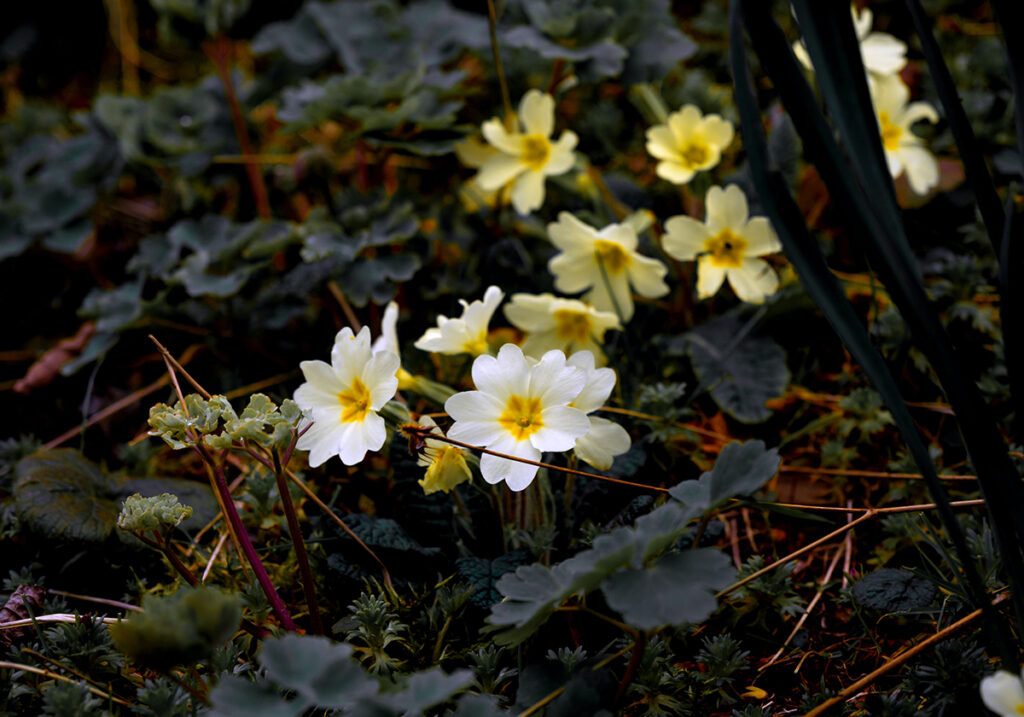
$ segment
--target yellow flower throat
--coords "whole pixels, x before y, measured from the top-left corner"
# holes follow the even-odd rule
[[[627,268],[632,262],[632,258],[626,250],[620,245],[614,242],[600,239],[595,241],[595,252],[600,263],[608,273],[613,275],[621,272]]]
[[[537,171],[543,168],[548,162],[551,152],[551,145],[548,139],[542,135],[538,134],[534,134],[523,137],[520,161],[532,170]]]
[[[541,399],[537,398],[527,398],[514,395],[509,398],[505,411],[498,418],[499,424],[513,435],[517,441],[525,440],[543,427]]]
[[[747,240],[734,234],[726,228],[705,242],[705,251],[709,254],[712,265],[721,268],[741,268],[745,251],[748,245]]]
[[[371,394],[366,385],[357,377],[353,379],[352,385],[347,389],[337,394],[338,399],[342,407],[341,423],[363,422],[371,409]]]
[[[579,343],[585,343],[591,334],[592,324],[590,317],[583,313],[566,309],[558,309],[553,314],[556,324],[556,334],[560,339]]]
[[[880,132],[884,148],[889,151],[896,151],[899,147],[899,141],[904,129],[892,123],[887,112],[879,113]]]
[[[698,144],[692,144],[683,148],[681,152],[682,163],[690,169],[701,169],[708,159],[708,151],[705,146]]]

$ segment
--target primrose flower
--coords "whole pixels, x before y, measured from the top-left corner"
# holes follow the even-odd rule
[[[427,467],[425,477],[418,482],[426,495],[439,491],[447,493],[457,485],[471,478],[471,472],[466,462],[463,449],[443,441],[426,437],[425,446],[418,460],[418,465]],[[440,429],[430,416],[422,416],[417,423],[422,426],[429,427],[432,434],[443,435]]]
[[[469,353],[475,355],[483,354],[488,352],[487,336],[489,323],[496,309],[504,297],[504,293],[496,286],[491,285],[486,291],[483,300],[477,300],[467,304],[465,300],[459,300],[463,307],[463,316],[457,319],[450,319],[440,314],[437,319],[438,326],[427,330],[420,339],[415,342],[415,347],[425,351],[447,354]]]
[[[477,390],[458,393],[446,400],[445,410],[456,421],[447,434],[451,438],[498,452],[538,462],[543,451],[565,451],[573,448],[577,440],[590,429],[590,421],[581,410],[569,406],[585,385],[585,373],[568,364],[562,351],[550,351],[532,365],[515,344],[504,344],[496,356],[478,356],[472,367],[472,376]],[[531,483],[537,472],[537,466],[485,454],[480,459],[481,474],[488,483],[494,484],[504,480],[511,491],[521,491]]]
[[[670,115],[666,124],[650,127],[646,133],[647,140],[646,147],[648,152],[659,160],[656,171],[659,176],[675,184],[687,184],[698,171],[711,168],[719,163],[722,151],[733,141],[734,129],[731,123],[715,113],[704,116],[696,105],[686,105],[681,110]]]
[[[524,131],[508,131],[500,119],[494,118],[482,124],[482,133],[487,142],[499,152],[481,164],[475,181],[484,191],[496,191],[511,182],[511,202],[518,213],[527,214],[541,207],[544,201],[546,177],[563,174],[571,169],[575,161],[573,151],[578,141],[577,135],[566,129],[554,144],[549,138],[553,131],[555,102],[550,95],[531,88],[523,97],[519,106],[517,123]]]
[[[580,369],[586,377],[584,387],[570,405],[588,414],[590,425],[588,432],[576,440],[575,453],[581,460],[600,470],[606,470],[611,467],[614,457],[629,451],[631,440],[626,430],[616,423],[606,419],[589,415],[601,407],[608,398],[616,382],[615,370],[608,368],[595,368],[595,357],[588,351],[579,351],[568,358],[567,363]]]
[[[908,102],[910,92],[897,75],[868,83],[870,88],[889,171],[894,179],[905,172],[911,189],[915,194],[924,195],[939,183],[938,161],[924,145],[923,140],[912,133],[910,129],[912,124],[923,119],[933,123],[938,122],[939,116],[932,106],[924,102]]]
[[[781,246],[767,218],[759,217],[748,219],[749,213],[747,201],[741,189],[735,185],[730,185],[724,190],[719,187],[711,187],[706,197],[706,218],[704,224],[686,216],[671,217],[665,224],[664,248],[669,255],[681,261],[697,260],[698,281],[697,286],[699,298],[706,298],[716,293],[726,278],[739,298],[745,302],[759,304],[777,289],[779,281],[775,272],[766,262],[755,257],[780,251]]]
[[[573,293],[591,289],[583,298],[598,310],[616,313],[627,322],[635,312],[630,287],[643,297],[654,298],[666,295],[670,291],[663,279],[668,270],[662,262],[640,255],[636,250],[638,239],[636,230],[627,223],[609,225],[599,231],[567,212],[561,212],[556,223],[549,224],[547,230],[552,242],[562,251],[549,261],[548,268],[555,276],[555,286],[560,292]]]
[[[864,8],[858,11],[855,5],[851,5],[851,12],[856,35],[859,42],[863,65],[869,74],[878,77],[896,75],[904,68],[907,62],[906,55],[908,45],[891,35],[879,32],[872,32],[873,16],[870,9]],[[800,62],[809,70],[813,70],[812,64],[803,41],[797,41],[793,47],[794,53]]]
[[[294,400],[312,418],[313,424],[298,440],[296,448],[310,451],[309,464],[315,468],[334,455],[338,455],[346,466],[361,462],[368,450],[380,450],[386,437],[384,420],[377,413],[396,392],[398,385],[396,374],[400,365],[399,357],[389,350],[371,352],[369,328],[363,327],[356,336],[347,326],[337,334],[331,354],[331,364],[316,360],[300,362],[300,367],[307,381],[295,391]]]
[[[1000,717],[1018,717],[1024,714],[1024,670],[1020,677],[1006,670],[1001,670],[983,678],[980,684],[980,691],[983,702],[987,708],[995,713]]]
[[[504,310],[506,316],[513,325],[529,334],[521,347],[526,355],[538,357],[554,349],[570,352],[576,350],[588,350],[603,360],[604,356],[600,348],[607,330],[621,327],[615,314],[598,310],[582,301],[557,297],[549,293],[537,295],[518,293],[513,295]]]

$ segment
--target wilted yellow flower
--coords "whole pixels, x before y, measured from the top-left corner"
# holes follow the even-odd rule
[[[706,220],[702,223],[687,216],[672,217],[665,223],[664,248],[669,255],[681,261],[697,260],[698,281],[697,286],[699,298],[706,298],[716,293],[726,278],[739,298],[750,303],[760,303],[778,287],[778,276],[766,262],[756,257],[782,250],[781,246],[768,220],[762,216],[748,219],[749,213],[746,197],[737,185],[729,185],[724,191],[719,187],[711,187],[706,198]]]
[[[425,446],[418,460],[418,465],[427,467],[424,478],[418,482],[427,495],[439,491],[447,493],[459,484],[471,478],[471,471],[466,462],[463,449],[454,445],[428,437],[424,439]],[[430,416],[423,416],[418,421],[419,425],[430,428],[431,434],[444,435]]]
[[[659,161],[656,172],[659,176],[675,184],[684,184],[690,181],[697,171],[708,169],[718,164],[723,150],[733,141],[734,129],[731,123],[715,113],[704,116],[696,105],[685,105],[681,111],[670,114],[665,125],[657,125],[647,130],[647,151]]]

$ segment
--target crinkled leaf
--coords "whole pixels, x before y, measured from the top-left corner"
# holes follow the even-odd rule
[[[181,504],[176,495],[164,493],[156,496],[146,498],[138,494],[134,494],[125,499],[117,520],[118,527],[129,532],[146,533],[157,531],[163,533],[166,529],[175,527],[192,514],[193,508]]]
[[[103,473],[98,466],[84,458],[76,449],[60,448],[38,452],[18,462],[16,479],[13,488],[14,505],[20,519],[34,531],[48,537],[93,542],[100,542],[109,536],[115,525],[119,508],[117,482]]]
[[[144,497],[151,497],[166,493],[176,496],[179,501],[193,510],[192,515],[181,522],[181,528],[188,531],[198,531],[219,513],[219,504],[208,482],[166,477],[148,477],[146,478],[129,478],[121,488],[119,498],[136,493]]]
[[[931,604],[936,594],[936,586],[931,582],[921,578],[907,570],[888,568],[882,568],[868,574],[855,583],[852,588],[853,595],[860,604],[867,608],[888,613],[913,611],[924,609]]]
[[[461,557],[455,562],[459,572],[473,587],[474,591],[470,599],[476,606],[487,609],[501,601],[502,597],[496,587],[496,582],[504,575],[527,563],[531,556],[528,551],[521,549],[512,551],[493,560],[471,556]]]
[[[703,622],[717,607],[716,592],[731,583],[735,577],[736,571],[727,555],[715,549],[702,548],[694,550],[667,554],[651,567],[621,571],[612,576],[603,584],[602,589],[609,606],[621,613],[626,623],[643,630],[653,630],[668,625]]]
[[[740,319],[730,314],[709,321],[686,335],[686,343],[695,373],[703,384],[711,386],[710,394],[720,408],[740,421],[754,423],[766,420],[772,415],[765,402],[783,395],[789,379],[784,350],[771,337],[748,334],[737,343],[735,339],[742,327]]]

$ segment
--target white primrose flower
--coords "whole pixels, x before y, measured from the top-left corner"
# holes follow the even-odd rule
[[[706,196],[706,217],[703,223],[687,216],[671,217],[665,224],[663,247],[669,255],[681,261],[697,261],[698,297],[706,298],[715,294],[727,278],[738,298],[746,302],[760,304],[778,288],[779,279],[775,272],[760,256],[781,250],[781,245],[766,217],[750,218],[747,200],[742,190],[735,184],[725,188],[712,187]]]
[[[613,313],[598,310],[582,301],[557,297],[549,293],[537,295],[518,293],[513,295],[504,310],[506,316],[513,325],[528,334],[521,348],[526,355],[537,357],[556,349],[569,353],[575,350],[589,350],[604,361],[600,345],[607,330],[620,327],[618,317]]]
[[[1000,717],[1018,717],[1024,714],[1024,670],[1020,677],[1006,670],[1002,670],[982,678],[980,685],[980,691],[983,702],[987,708],[995,713]]]
[[[937,185],[940,179],[938,160],[924,145],[924,141],[911,132],[912,124],[923,119],[933,123],[938,122],[939,116],[932,106],[924,102],[909,102],[909,90],[896,75],[869,82],[870,89],[886,159],[891,176],[895,179],[905,172],[911,189],[916,195],[923,195]]]
[[[555,103],[552,96],[531,88],[523,97],[519,106],[516,125],[521,125],[523,131],[508,131],[501,119],[494,118],[485,122],[481,128],[485,140],[499,152],[481,163],[475,182],[484,191],[496,191],[511,182],[510,200],[519,214],[527,214],[541,207],[544,202],[546,177],[563,174],[571,169],[575,161],[573,151],[578,141],[577,135],[569,130],[564,131],[555,143],[549,139],[553,132]]]
[[[452,320],[440,314],[437,319],[438,326],[427,330],[420,339],[415,342],[415,347],[424,351],[448,354],[470,353],[477,356],[488,352],[487,336],[489,323],[496,309],[504,297],[504,293],[496,286],[489,286],[482,299],[468,303],[464,300],[459,300],[464,309],[462,317]]]
[[[561,351],[550,351],[532,366],[515,344],[504,344],[496,357],[485,355],[474,360],[472,375],[477,390],[458,393],[446,400],[445,410],[456,421],[447,433],[450,438],[516,457],[539,462],[543,451],[565,451],[574,448],[577,439],[590,430],[590,422],[584,412],[568,405],[579,395],[586,382],[586,373],[569,364]],[[494,484],[504,480],[511,491],[521,491],[531,483],[538,467],[484,453],[480,460],[481,474],[487,482]]]
[[[634,309],[631,288],[643,297],[654,298],[668,294],[669,288],[663,279],[668,269],[661,261],[643,256],[636,251],[638,239],[636,230],[627,223],[609,225],[599,231],[567,212],[560,212],[557,222],[549,224],[547,228],[550,239],[561,252],[549,261],[548,268],[555,276],[555,287],[566,294],[591,289],[583,298],[598,310],[616,313],[625,321],[633,317]]]
[[[631,444],[630,436],[622,426],[607,419],[589,415],[603,406],[613,390],[616,380],[615,370],[608,368],[595,368],[595,357],[588,351],[579,351],[568,358],[567,363],[578,368],[584,372],[586,379],[583,389],[570,405],[588,414],[590,425],[588,432],[576,440],[575,453],[581,460],[600,470],[606,470],[611,467],[614,457],[628,451]]]
[[[878,32],[872,32],[873,16],[870,9],[864,8],[858,11],[856,7],[851,4],[851,12],[864,66],[869,74],[878,77],[897,75],[906,65],[907,45],[890,34]],[[793,46],[794,53],[800,62],[809,70],[813,70],[812,64],[803,41],[797,41]]]
[[[313,425],[299,438],[296,448],[310,451],[309,465],[315,468],[337,454],[345,465],[353,465],[361,461],[368,450],[380,450],[386,437],[385,422],[377,413],[396,392],[398,385],[396,374],[400,365],[399,357],[388,349],[372,353],[369,328],[365,327],[356,336],[348,326],[337,334],[331,354],[331,364],[317,360],[300,362],[300,367],[307,381],[295,390],[294,399],[313,421]]]

